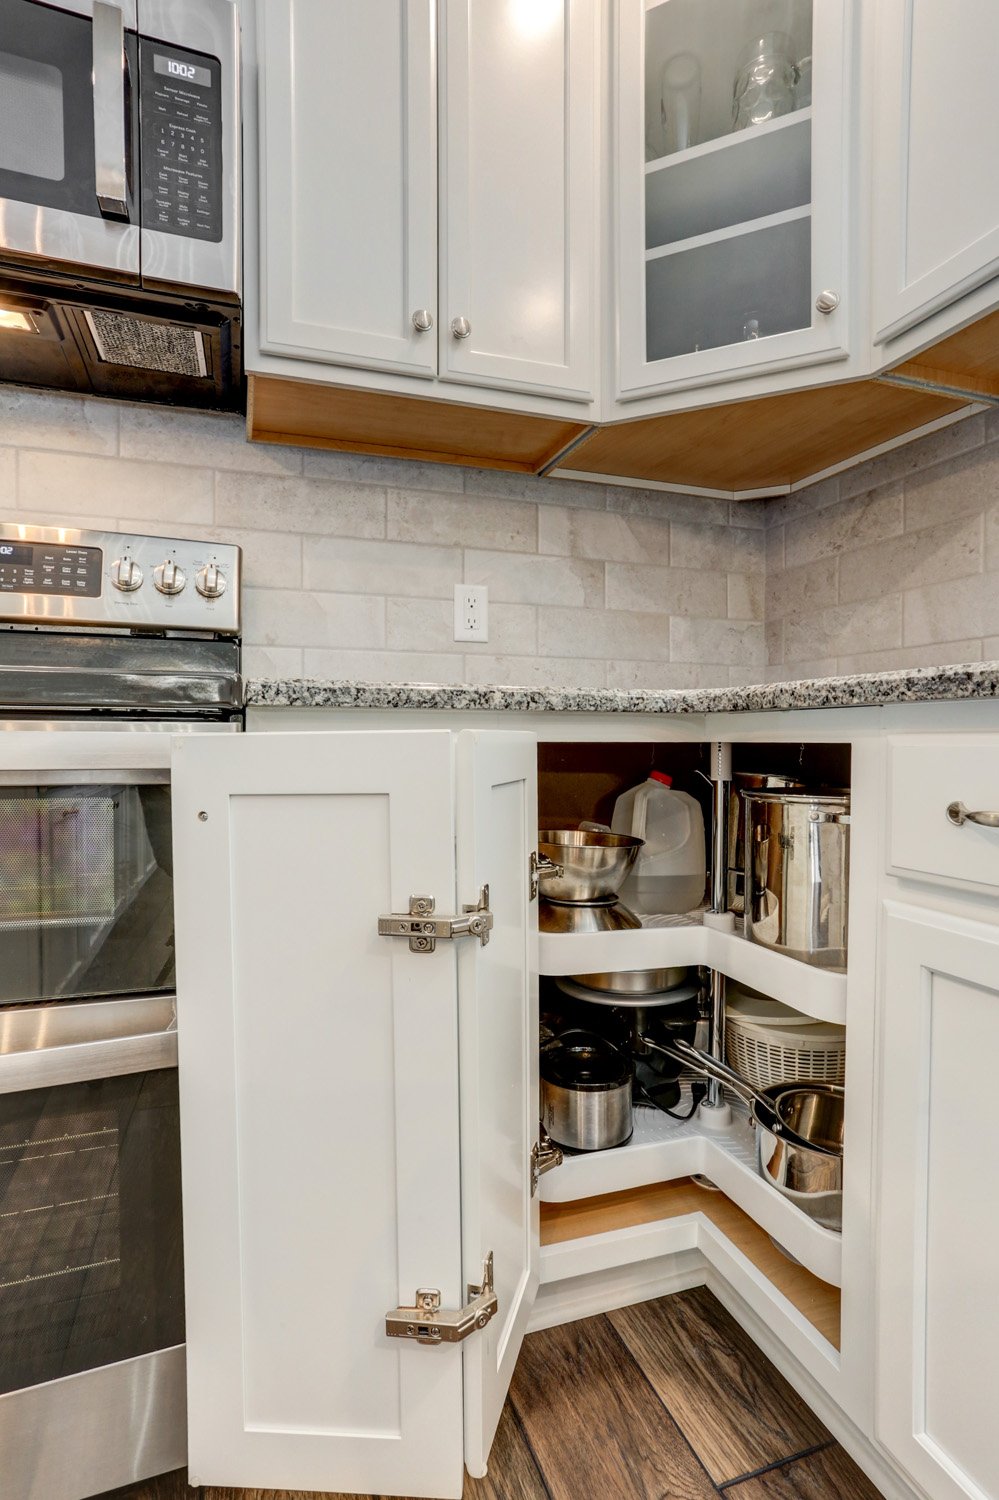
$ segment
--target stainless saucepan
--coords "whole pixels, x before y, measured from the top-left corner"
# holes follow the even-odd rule
[[[630,1063],[611,1042],[597,1035],[581,1030],[570,1030],[563,1033],[542,1050],[540,1067],[542,1120],[549,1137],[560,1146],[587,1151],[608,1149],[623,1144],[633,1132],[632,1072]]]
[[[575,830],[543,830],[539,832],[538,853],[558,868],[552,869],[542,865],[537,872],[544,896],[551,901],[567,903],[589,903],[609,900],[615,896],[632,868],[644,841],[631,836],[579,829]]]
[[[750,1106],[756,1127],[759,1171],[774,1187],[810,1217],[826,1227],[840,1232],[842,1226],[842,1185],[844,1090],[840,1085],[809,1081],[775,1084],[759,1092],[725,1064],[677,1037],[664,1046],[644,1039],[646,1044],[682,1062],[692,1073],[721,1080]]]

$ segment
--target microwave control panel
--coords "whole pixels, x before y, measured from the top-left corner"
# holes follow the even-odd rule
[[[140,42],[140,113],[142,227],[208,242],[220,242],[223,236],[222,127],[221,65],[216,58],[143,37]]]

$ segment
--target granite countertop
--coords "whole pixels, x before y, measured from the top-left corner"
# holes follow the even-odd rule
[[[999,697],[999,661],[713,689],[669,690],[596,690],[506,686],[445,685],[424,683],[384,684],[301,678],[246,680],[246,702],[250,706],[548,712],[673,714],[747,712],[865,706]]]

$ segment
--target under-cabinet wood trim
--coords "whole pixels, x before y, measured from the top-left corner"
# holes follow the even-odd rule
[[[965,399],[999,400],[999,310],[972,322],[957,332],[904,361],[879,376],[881,382],[956,394]]]
[[[248,380],[247,433],[249,440],[534,474],[551,464],[567,447],[587,431],[590,423],[523,413],[349,387],[251,374]]]
[[[826,1283],[779,1251],[768,1234],[722,1193],[701,1189],[688,1178],[566,1203],[541,1203],[541,1244],[545,1246],[697,1213],[705,1215],[835,1349],[840,1349],[841,1290]]]

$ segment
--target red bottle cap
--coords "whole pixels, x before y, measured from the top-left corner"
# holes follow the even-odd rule
[[[656,770],[650,772],[648,779],[656,781],[661,783],[668,787],[672,787],[672,778],[669,774]]]

